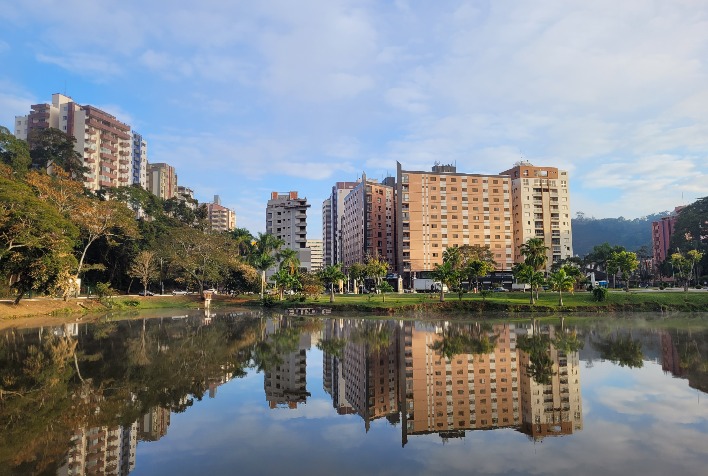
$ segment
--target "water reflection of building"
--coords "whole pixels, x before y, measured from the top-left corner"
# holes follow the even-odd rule
[[[137,430],[139,441],[157,441],[166,435],[170,422],[171,413],[169,409],[158,407],[152,407],[150,411],[137,421]]]
[[[520,430],[536,439],[551,435],[569,434],[582,429],[582,407],[579,378],[579,356],[577,351],[566,354],[552,345],[555,336],[552,328],[543,329],[545,346],[540,350],[554,373],[549,383],[537,384],[528,368],[531,357],[517,347],[517,335],[532,336],[533,330],[511,324],[490,325],[380,321],[366,323],[354,320],[337,320],[326,324],[324,341],[345,341],[341,357],[324,353],[324,385],[339,413],[345,413],[346,403],[364,419],[367,431],[372,420],[385,416],[391,421],[401,419],[403,445],[413,435],[437,433],[443,438],[464,437],[466,430],[482,430],[508,427]],[[339,390],[343,384],[346,390],[343,400]]]
[[[364,420],[367,432],[371,421],[383,417],[396,419],[398,414],[398,354],[397,349],[398,327],[395,321],[347,321],[345,325],[345,334],[347,342],[344,348],[345,397],[352,407]]]
[[[544,354],[550,357],[551,371],[547,381],[538,382],[530,374],[529,370],[532,364],[531,353],[519,350],[522,418],[521,430],[535,440],[550,436],[569,435],[576,431],[582,430],[583,423],[579,376],[579,355],[577,351],[566,353],[551,344],[556,334],[554,327],[546,326],[537,331],[531,326],[519,332],[529,336],[546,337],[549,344]]]
[[[57,475],[118,475],[123,476],[128,474],[134,469],[137,444],[137,431],[138,423],[123,427],[97,427],[77,430],[71,438],[70,447],[65,464],[57,471]]]
[[[278,352],[277,356],[280,361],[264,371],[264,384],[266,399],[270,408],[284,407],[295,409],[299,403],[305,403],[310,394],[306,387],[306,352],[311,346],[310,333],[299,333],[298,341],[295,350]],[[279,333],[298,332],[288,326],[290,321],[286,317],[278,320],[273,319],[266,332],[275,336]]]
[[[357,413],[346,399],[345,391],[346,383],[344,376],[344,371],[342,354],[336,355],[325,351],[323,354],[323,385],[324,389],[332,398],[333,406],[340,415]],[[342,342],[344,338],[344,333],[343,328],[344,320],[340,319],[328,319],[324,325],[324,333],[323,340],[329,342]]]
[[[450,326],[404,322],[402,350],[405,363],[402,378],[406,380],[402,394],[403,444],[406,444],[408,435],[436,432],[445,438],[464,436],[464,430],[516,426],[519,422],[517,368],[513,325],[495,325],[492,331],[477,332],[477,338],[482,337],[482,333],[490,333],[495,341],[493,348],[489,353],[482,354],[460,353],[449,358],[434,348],[441,343]],[[472,329],[460,329],[456,327],[458,341],[472,336]]]

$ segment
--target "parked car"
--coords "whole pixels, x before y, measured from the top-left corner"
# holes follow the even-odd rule
[[[509,290],[503,287],[496,287],[491,290],[494,292],[508,292]]]
[[[137,293],[139,294],[137,295],[142,296],[154,296],[154,293],[150,291],[141,291]]]
[[[172,293],[172,295],[187,295],[188,293],[188,291],[184,290],[173,290]]]

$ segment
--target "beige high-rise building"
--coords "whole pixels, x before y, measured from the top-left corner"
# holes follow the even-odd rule
[[[227,231],[233,231],[236,227],[236,218],[235,211],[221,205],[220,198],[217,194],[214,198],[214,202],[207,204],[208,219],[210,224],[210,228],[214,231],[220,232]]]
[[[165,200],[176,197],[178,188],[177,181],[177,176],[174,167],[165,163],[155,163],[147,165],[147,189],[156,196]]]
[[[546,269],[549,270],[553,263],[561,261],[573,256],[570,210],[570,198],[567,172],[554,167],[536,166],[523,160],[501,174],[510,177],[511,187],[514,239],[514,262],[523,262],[523,257],[520,252],[521,245],[531,238],[542,238],[548,248]]]
[[[509,176],[458,173],[454,165],[435,165],[430,172],[403,170],[399,162],[397,168],[398,206],[398,255],[399,271],[404,277],[432,270],[436,264],[441,264],[444,250],[449,247],[467,245],[489,246],[499,270],[510,270],[513,265],[513,235],[511,215],[511,182]]]
[[[323,240],[319,239],[311,239],[307,241],[307,246],[310,250],[311,260],[311,271],[318,271],[323,269]]]
[[[81,156],[83,165],[90,170],[85,176],[84,184],[90,191],[113,187],[128,186],[133,182],[132,138],[130,126],[118,120],[113,116],[93,106],[82,106],[74,102],[72,98],[61,94],[52,94],[52,104],[36,104],[31,106],[31,112],[25,116],[17,116],[15,120],[15,136],[24,140],[31,139],[31,131],[49,128],[55,128],[76,139],[75,149]]]
[[[305,198],[299,198],[297,190],[285,193],[272,192],[266,208],[266,233],[274,235],[285,242],[285,247],[297,251],[302,269],[311,270],[311,260],[310,251],[307,247],[307,210],[310,206]]]

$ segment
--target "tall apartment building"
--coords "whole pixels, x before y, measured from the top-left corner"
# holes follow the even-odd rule
[[[60,94],[52,94],[52,104],[36,104],[31,106],[31,112],[26,116],[17,116],[15,120],[15,136],[26,141],[33,130],[55,128],[62,131],[76,139],[75,150],[81,155],[83,164],[90,170],[85,177],[84,184],[88,189],[93,190],[130,185],[132,181],[132,150],[130,126],[120,121],[115,117],[93,106],[82,106],[74,102],[70,97]]]
[[[430,172],[402,170],[401,164],[397,162],[397,174],[398,204],[397,209],[398,231],[398,269],[405,279],[433,270],[436,264],[441,264],[444,250],[449,247],[467,245],[489,246],[493,254],[499,270],[510,270],[513,265],[513,236],[511,210],[510,178],[503,175],[487,175],[458,173],[454,165],[435,165]]]
[[[236,229],[236,218],[235,211],[221,205],[219,196],[215,194],[214,202],[207,204],[208,218],[211,230],[219,232],[230,231]]]
[[[142,135],[134,131],[132,133],[131,162],[131,184],[139,185],[141,187],[145,189],[147,188],[147,169],[148,161],[147,142]]]
[[[56,474],[64,476],[92,474],[111,475],[127,475],[135,468],[137,444],[137,422],[129,426],[125,426],[81,428],[77,429],[71,437],[69,445],[69,450],[63,466],[57,470]]]
[[[310,250],[307,246],[307,210],[310,206],[305,198],[299,198],[297,190],[285,193],[272,192],[266,208],[266,233],[274,235],[285,242],[285,247],[297,251],[301,266],[307,270],[311,270],[311,257]]]
[[[323,239],[323,243],[324,265],[327,266],[339,263],[343,263],[342,238],[342,221],[344,213],[344,200],[351,190],[356,187],[358,182],[336,182],[332,189],[331,194],[323,203],[322,209],[323,229],[322,235]]]
[[[322,270],[324,266],[323,261],[323,240],[317,239],[307,240],[307,246],[310,250],[311,258],[311,271],[317,271]]]
[[[523,262],[523,257],[520,252],[521,245],[531,238],[542,238],[548,248],[546,269],[549,270],[553,263],[558,262],[573,256],[570,211],[570,198],[567,172],[554,167],[534,166],[529,162],[523,161],[515,164],[512,168],[500,174],[510,177],[513,220],[514,244],[514,262]]]
[[[176,196],[178,187],[177,182],[177,176],[174,168],[168,164],[164,163],[153,163],[147,165],[147,189],[153,194],[165,200],[172,198]]]
[[[670,240],[675,231],[676,221],[679,213],[685,207],[676,207],[674,211],[671,215],[661,218],[661,220],[652,222],[652,248],[654,263],[658,265],[665,261],[668,256],[668,252],[670,245]]]
[[[397,267],[395,218],[396,220],[396,192],[393,179],[389,178],[382,183],[368,179],[364,173],[362,179],[344,198],[344,210],[341,223],[342,262],[345,268],[357,262],[364,263],[369,256],[377,256],[384,259],[389,265],[389,271],[396,271]]]

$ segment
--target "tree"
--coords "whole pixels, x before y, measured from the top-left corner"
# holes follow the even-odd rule
[[[12,170],[12,174],[22,178],[27,172],[31,164],[31,160],[27,143],[25,141],[15,138],[7,128],[0,126],[0,163],[6,164]]]
[[[374,280],[377,286],[381,280],[386,274],[388,270],[388,264],[382,257],[378,256],[369,256],[366,262],[365,267],[365,272],[366,276]]]
[[[615,270],[620,273],[625,284],[625,291],[629,291],[629,278],[631,273],[638,268],[639,264],[635,253],[626,251],[621,251],[617,252],[613,252],[610,257],[607,264],[609,270]]]
[[[353,288],[355,293],[359,293],[359,285],[363,280],[366,276],[366,269],[365,265],[361,263],[356,262],[349,266],[348,274],[353,283]]]
[[[301,263],[296,250],[289,248],[282,248],[277,254],[277,259],[280,261],[279,265],[280,269],[285,269],[292,275],[296,274],[300,267]]]
[[[87,173],[89,173],[89,169],[83,165],[82,156],[75,148],[76,139],[60,130],[55,128],[46,128],[44,129],[35,129],[29,132],[28,137],[29,148],[33,166],[43,170],[59,167],[68,172],[70,176],[76,180],[83,182]]]
[[[493,262],[478,260],[480,259],[474,259],[467,262],[465,267],[461,271],[462,276],[467,279],[470,284],[474,279],[475,289],[479,289],[479,278],[489,274],[495,269],[495,265]]]
[[[333,303],[335,301],[334,292],[334,284],[345,278],[344,274],[341,270],[340,264],[334,264],[326,267],[319,272],[319,276],[326,286],[329,286],[330,292],[330,303]]]
[[[531,265],[521,264],[516,269],[515,276],[518,282],[529,284],[531,288],[530,297],[530,303],[533,305],[538,298],[539,288],[544,283],[544,278],[543,273],[534,269]],[[535,293],[535,300],[534,297],[534,291]]]
[[[289,289],[296,287],[299,283],[297,275],[291,274],[287,268],[282,268],[275,272],[270,278],[275,284],[279,294],[279,298],[282,302],[283,298],[284,292]]]
[[[261,272],[261,289],[260,296],[263,300],[265,283],[265,275],[266,271],[277,263],[276,254],[285,243],[274,235],[259,232],[258,237],[252,243],[251,253],[248,260],[251,265]]]
[[[524,262],[535,270],[538,271],[544,269],[548,258],[546,253],[549,248],[545,244],[543,238],[531,238],[521,245],[520,250],[521,253],[524,257]]]
[[[236,242],[239,255],[243,257],[247,257],[250,253],[253,246],[254,238],[250,231],[245,228],[237,228],[229,232],[231,236]]]
[[[393,287],[388,282],[384,280],[377,286],[377,290],[382,294],[382,301],[385,302],[385,298],[386,294],[394,291]]]
[[[136,255],[131,264],[129,271],[130,276],[140,279],[143,286],[144,294],[147,295],[147,290],[150,280],[154,278],[158,272],[155,261],[156,254],[152,251],[145,250]]]
[[[440,302],[444,302],[444,289],[446,285],[451,286],[458,278],[458,272],[454,268],[451,262],[448,261],[441,264],[436,264],[432,272],[433,278],[441,283],[440,290]]]
[[[575,278],[567,274],[565,269],[561,268],[560,270],[551,274],[548,279],[549,284],[551,285],[553,290],[558,291],[559,299],[559,306],[563,306],[562,293],[564,291],[572,290],[575,282]]]
[[[685,255],[679,252],[673,253],[670,257],[670,261],[675,269],[678,273],[678,277],[684,288],[684,291],[687,292],[693,275],[694,266],[702,259],[703,254],[697,250],[690,250]]]
[[[160,248],[170,264],[181,274],[180,279],[184,281],[193,281],[198,287],[201,295],[203,294],[205,282],[217,282],[222,279],[232,263],[237,259],[236,254],[233,250],[233,242],[226,236],[221,234],[205,232],[189,227],[173,228],[163,239]]]
[[[703,197],[682,209],[676,219],[675,227],[671,239],[671,250],[677,252],[694,249],[703,254],[702,259],[696,263],[696,267],[704,270],[708,269],[708,197]]]

